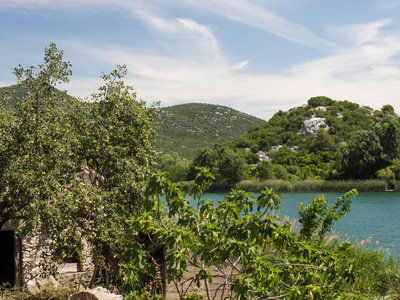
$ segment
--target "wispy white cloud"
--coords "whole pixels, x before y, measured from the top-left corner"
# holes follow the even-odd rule
[[[372,42],[335,53],[325,57],[300,64],[280,73],[263,73],[253,74],[246,71],[246,62],[235,62],[224,60],[216,61],[212,64],[205,64],[199,61],[191,60],[174,59],[157,55],[151,55],[140,53],[131,49],[98,49],[82,44],[76,44],[71,51],[86,52],[93,58],[109,62],[110,58],[118,58],[127,63],[131,75],[127,78],[127,82],[137,88],[139,97],[149,101],[161,100],[164,106],[191,101],[216,103],[226,105],[257,116],[266,119],[279,109],[286,110],[296,105],[304,104],[311,96],[324,95],[340,100],[347,99],[360,102],[364,105],[368,105],[377,109],[386,104],[391,104],[398,110],[398,100],[394,95],[400,95],[400,67],[396,61],[396,56],[400,51],[400,40],[394,38],[382,37],[377,35]],[[89,86],[87,81],[79,79],[80,85]]]
[[[227,0],[205,0],[201,1],[191,0],[185,0],[184,3],[205,9],[224,16],[228,18],[251,26],[294,42],[310,47],[326,51],[338,48],[335,44],[325,39],[319,37],[310,30],[300,24],[288,20],[280,16],[280,15],[253,1],[245,0],[237,0],[233,1]]]
[[[159,17],[159,16],[141,10],[133,12],[150,27],[150,29],[163,36],[158,36],[158,40],[163,37],[167,41],[168,47],[172,47],[178,53],[180,53],[186,56],[200,53],[203,57],[220,58],[221,53],[218,44],[217,39],[210,28],[191,19],[185,18],[168,19]]]
[[[339,38],[340,42],[343,42],[348,45],[354,45],[358,46],[364,44],[368,42],[373,42],[378,36],[379,30],[383,27],[391,23],[393,21],[390,19],[384,19],[382,20],[365,24],[338,25],[332,26],[327,26],[326,31],[330,34]]]
[[[99,9],[103,8],[110,9],[121,9],[125,11],[129,11],[137,15],[141,14],[151,24],[159,29],[168,30],[172,31],[176,30],[176,24],[159,18],[152,17],[148,12],[161,11],[163,7],[168,7],[177,3],[186,7],[190,6],[210,11],[241,23],[251,26],[294,42],[302,44],[310,47],[327,51],[336,48],[336,45],[329,41],[319,37],[310,30],[300,24],[288,20],[264,6],[259,1],[241,0],[204,0],[200,1],[194,0],[178,0],[170,3],[161,1],[157,1],[151,2],[140,0],[131,1],[127,0],[117,0],[113,1],[103,0],[21,0],[17,1],[9,0],[4,0],[0,2],[0,8],[9,8],[28,7],[52,9],[57,9],[61,10],[66,9]],[[200,30],[204,33],[204,27]]]
[[[150,102],[161,100],[164,106],[191,101],[216,103],[229,106],[262,118],[267,119],[279,109],[286,110],[294,106],[304,104],[311,96],[324,95],[337,99],[347,99],[377,108],[385,104],[391,104],[398,110],[398,99],[395,95],[400,95],[400,66],[397,57],[400,53],[400,38],[395,35],[383,34],[383,27],[391,24],[392,20],[386,19],[365,24],[355,24],[344,26],[331,26],[327,28],[329,38],[333,36],[337,37],[337,43],[331,42],[326,38],[318,36],[304,26],[288,20],[266,7],[263,1],[237,0],[233,1],[223,0],[175,0],[175,4],[211,12],[294,42],[314,48],[325,50],[325,57],[317,59],[310,58],[306,63],[298,63],[289,68],[274,73],[265,71],[255,74],[250,72],[247,66],[248,58],[232,59],[231,55],[220,48],[218,35],[210,25],[202,23],[193,17],[177,17],[172,13],[164,12],[162,8],[171,7],[163,1],[145,2],[141,0],[132,1],[124,0],[109,1],[103,0],[73,0],[69,1],[37,0],[6,1],[0,1],[0,9],[19,5],[29,5],[35,8],[66,9],[89,9],[91,4],[98,9],[108,8],[122,11],[143,22],[154,37],[155,41],[166,48],[125,47],[121,44],[114,44],[109,46],[90,44],[81,40],[58,41],[59,48],[64,50],[74,65],[74,57],[85,63],[94,62],[105,70],[117,64],[127,64],[130,74],[125,81],[137,89],[138,96]],[[67,88],[70,93],[77,96],[86,96],[95,91],[101,84],[101,80],[92,78],[100,74],[83,74],[79,72],[72,77],[71,84]],[[171,46],[172,51],[161,51],[166,49]]]

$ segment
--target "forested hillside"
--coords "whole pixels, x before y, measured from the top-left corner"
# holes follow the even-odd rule
[[[6,109],[12,109],[19,103],[28,96],[28,90],[24,87],[23,87],[16,84],[9,86],[0,88],[0,100],[3,104]]]
[[[196,149],[203,147],[211,147],[216,143],[225,143],[239,137],[248,132],[250,128],[265,123],[264,120],[246,114],[225,106],[200,103],[190,103],[161,108],[155,110],[156,133],[155,140],[155,149],[163,154],[170,153],[175,153],[186,159],[193,159]]]
[[[194,171],[195,167],[204,166],[211,168],[218,177],[228,182],[227,172],[233,178],[230,182],[236,182],[243,179],[277,179],[286,180],[325,179],[367,179],[380,178],[392,182],[400,176],[399,152],[400,148],[400,122],[391,105],[384,105],[381,110],[377,110],[347,101],[336,101],[324,96],[310,98],[305,105],[293,108],[288,111],[279,111],[268,121],[257,127],[252,127],[248,133],[222,146],[218,145],[213,148],[204,149],[198,152],[189,168]],[[243,168],[225,170],[223,166],[231,166],[234,159],[237,163],[241,158],[244,163]]]

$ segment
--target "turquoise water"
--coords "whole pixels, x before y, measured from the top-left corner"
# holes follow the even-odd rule
[[[351,207],[351,211],[338,222],[334,228],[334,232],[339,235],[342,239],[349,239],[354,242],[360,242],[371,237],[371,242],[367,245],[371,248],[378,248],[383,249],[396,257],[400,257],[400,193],[391,193],[359,193],[353,200]],[[277,212],[279,217],[287,216],[291,219],[298,219],[298,205],[301,201],[307,206],[319,193],[282,193],[284,200],[281,204],[281,208]],[[202,199],[212,199],[217,202],[222,200],[226,193],[207,193]],[[323,193],[328,201],[329,207],[343,194],[341,193]],[[254,196],[260,195],[255,193]]]

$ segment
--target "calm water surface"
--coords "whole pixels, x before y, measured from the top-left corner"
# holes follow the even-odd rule
[[[386,250],[391,254],[400,258],[400,193],[359,193],[353,200],[351,207],[351,211],[338,222],[334,228],[334,232],[340,235],[342,239],[349,239],[353,241],[360,242],[371,237],[370,248],[380,248]],[[307,206],[319,193],[282,193],[284,199],[278,212],[279,217],[287,216],[291,219],[298,219],[298,205],[301,201]],[[226,193],[207,193],[202,199],[212,199],[216,202],[221,201]],[[329,207],[344,193],[323,193],[328,201]],[[260,195],[255,193],[254,196]]]

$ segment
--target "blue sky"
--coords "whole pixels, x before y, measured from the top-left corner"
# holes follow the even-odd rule
[[[70,84],[61,86],[72,95],[83,98],[98,90],[102,83],[99,77],[102,72],[108,73],[118,64],[126,64],[130,72],[124,81],[134,87],[138,97],[150,103],[160,100],[162,106],[193,102],[200,102],[225,105],[267,120],[276,112],[305,104],[310,97],[324,95],[336,100],[347,100],[379,109],[386,104],[391,104],[399,114],[400,84],[400,0],[338,0],[334,1],[318,0],[145,0],[0,0],[0,86],[15,84],[16,80],[10,69],[19,65],[36,65],[42,62],[45,48],[53,41],[65,54],[65,59],[71,61],[73,73]]]

